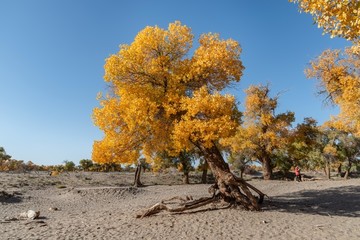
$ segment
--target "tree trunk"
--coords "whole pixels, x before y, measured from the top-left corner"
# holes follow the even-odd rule
[[[263,176],[264,180],[271,180],[273,177],[272,173],[271,160],[270,158],[266,156],[262,160],[263,172]]]
[[[202,167],[202,179],[201,183],[205,184],[207,183],[207,179],[208,165],[207,161],[205,161]]]
[[[346,170],[343,178],[346,179],[350,178],[349,177],[349,170],[351,169],[347,168]]]
[[[240,170],[240,178],[243,178],[244,170],[245,172],[245,167],[241,167]]]
[[[338,173],[337,172],[338,176],[340,176],[341,178],[342,172],[342,164],[340,163],[337,169]]]
[[[179,156],[180,164],[182,165],[183,177],[183,183],[185,184],[189,184],[189,173],[191,169],[191,160],[189,156],[186,152],[187,151],[182,151]]]
[[[351,162],[350,160],[346,169],[345,176],[344,174],[344,179],[348,179],[349,177],[349,175],[351,168],[352,165]]]
[[[211,170],[215,177],[216,181],[215,185],[213,186],[214,190],[214,194],[218,191],[221,197],[227,202],[235,202],[243,206],[247,209],[252,210],[260,210],[260,204],[263,200],[264,194],[257,189],[251,185],[247,183],[242,179],[237,177],[231,173],[229,166],[224,160],[218,148],[214,144],[211,148],[207,148],[200,144],[196,144],[203,154]],[[260,198],[258,199],[251,193],[250,189],[251,189],[258,193]]]
[[[331,178],[330,173],[330,165],[327,160],[326,162],[325,160],[325,170],[324,168],[325,172],[326,178],[329,179]]]
[[[134,185],[135,187],[139,187],[143,186],[143,185],[140,180],[141,172],[141,167],[142,169],[141,163],[138,163],[136,169],[135,174]]]
[[[184,172],[183,175],[183,183],[185,184],[189,184],[189,172]]]

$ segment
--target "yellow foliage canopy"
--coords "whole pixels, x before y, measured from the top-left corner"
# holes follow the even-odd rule
[[[165,151],[177,153],[184,149],[190,149],[192,144],[196,142],[208,147],[221,138],[231,136],[236,128],[239,121],[239,114],[236,108],[235,99],[231,96],[223,96],[218,93],[233,81],[239,81],[244,68],[239,58],[241,51],[240,45],[234,40],[223,40],[216,34],[205,34],[200,37],[198,47],[191,58],[186,57],[193,44],[193,37],[191,29],[179,22],[169,23],[168,30],[157,27],[147,27],[138,34],[130,45],[121,45],[119,52],[106,59],[104,80],[110,83],[112,92],[100,101],[100,106],[94,109],[93,115],[94,123],[106,134],[101,141],[95,141],[93,149],[93,160],[102,163],[108,162],[133,163],[142,153],[149,161],[153,161],[157,152]]]
[[[290,0],[288,1],[298,3],[301,10],[307,13],[310,13],[314,18],[315,22],[317,22],[319,27],[323,28],[325,33],[329,33],[333,37],[338,36],[354,42],[355,43],[359,43],[360,29],[360,1],[356,0]]]
[[[258,86],[250,86],[246,91],[247,94],[245,104],[245,110],[244,114],[245,120],[242,126],[239,126],[235,136],[229,138],[222,141],[226,145],[230,146],[233,152],[250,152],[254,159],[252,159],[262,161],[267,157],[276,149],[280,149],[284,147],[288,140],[288,130],[294,120],[294,113],[290,112],[276,115],[275,110],[277,106],[277,97],[271,98],[269,95],[269,86],[264,86],[260,85]]]
[[[326,93],[329,99],[340,107],[340,114],[332,120],[332,124],[335,124],[336,128],[355,133],[360,136],[360,59],[360,55],[353,53],[350,49],[346,49],[344,53],[339,50],[328,50],[322,53],[318,58],[311,62],[311,67],[306,70],[307,77],[319,79],[320,85],[320,93]]]

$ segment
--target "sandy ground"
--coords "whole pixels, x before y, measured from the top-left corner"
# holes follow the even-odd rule
[[[160,213],[151,217],[140,219],[135,217],[141,210],[158,202],[176,196],[190,195],[196,198],[208,196],[207,189],[209,185],[198,184],[182,185],[180,175],[176,173],[154,175],[150,172],[142,176],[142,182],[148,186],[141,188],[130,187],[134,173],[64,173],[60,176],[52,177],[44,173],[0,173],[0,239],[194,239],[342,239],[360,239],[360,179],[340,180],[321,180],[300,182],[288,181],[267,181],[252,179],[251,183],[269,196],[263,204],[263,211],[251,212],[240,209],[217,209],[213,206],[208,206],[193,213],[183,214]],[[18,220],[19,214],[30,209],[40,212],[40,218],[33,220]],[[190,181],[199,183],[199,176],[192,176]]]

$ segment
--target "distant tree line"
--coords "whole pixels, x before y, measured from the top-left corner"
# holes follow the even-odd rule
[[[319,127],[313,118],[305,118],[302,123],[297,124],[297,126],[287,131],[286,138],[280,147],[274,148],[269,153],[269,166],[271,175],[275,172],[283,176],[287,176],[291,172],[295,166],[300,166],[303,170],[323,172],[325,177],[329,179],[331,177],[330,173],[335,172],[339,177],[348,178],[353,174],[360,172],[360,138],[348,132],[334,128],[330,121]],[[19,160],[12,159],[10,155],[6,153],[4,147],[0,147],[0,171],[55,171],[59,172],[68,171],[111,172],[135,172],[137,166],[133,164],[105,163],[97,163],[89,159],[84,159],[80,160],[78,165],[71,161],[66,160],[63,164],[46,166],[42,165],[37,165],[30,161],[26,162]],[[158,154],[152,163],[147,163],[144,157],[139,159],[141,171],[162,172],[177,171],[183,173],[183,181],[185,184],[189,183],[189,174],[195,171],[203,174],[202,180],[203,184],[207,182],[207,175],[212,172],[208,169],[206,162],[199,152],[192,151],[192,152],[183,151],[179,156],[175,157],[170,155],[165,152]],[[263,144],[258,144],[258,134],[249,134],[246,140],[239,141],[238,148],[222,148],[222,152],[233,171],[238,172],[242,178],[244,173],[250,174],[265,168],[260,166],[264,164],[259,157],[258,152],[265,152],[269,147]],[[259,148],[264,145],[264,149]]]

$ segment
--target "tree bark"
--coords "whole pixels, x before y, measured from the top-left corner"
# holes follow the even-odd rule
[[[189,184],[189,173],[191,169],[191,160],[186,152],[187,151],[182,151],[179,156],[179,159],[182,166],[183,176],[183,183],[185,184]]]
[[[352,164],[350,160],[346,169],[345,176],[344,174],[344,179],[348,179],[349,178],[349,174],[351,169]]]
[[[271,159],[268,157],[264,157],[262,160],[263,172],[263,176],[264,180],[269,180],[273,179],[271,163]]]
[[[338,176],[340,176],[341,178],[342,172],[342,164],[340,163],[337,169],[338,173],[337,171]]]
[[[216,181],[214,188],[215,191],[219,191],[221,196],[225,201],[229,202],[233,201],[249,210],[260,210],[260,204],[263,200],[264,194],[254,187],[247,183],[242,179],[237,177],[231,173],[229,166],[224,160],[218,148],[214,144],[211,148],[207,148],[200,144],[194,144],[199,148],[206,160],[211,170],[215,177]],[[260,198],[258,199],[251,193],[250,189],[251,189],[258,193]]]
[[[329,179],[331,178],[330,171],[330,165],[328,161],[325,161],[325,170],[324,168],[325,172],[326,178]]]
[[[189,172],[184,172],[183,175],[183,183],[185,184],[189,184]]]
[[[139,187],[143,186],[143,185],[140,180],[141,172],[142,168],[142,164],[140,163],[138,163],[136,169],[135,174],[134,185],[135,187]]]
[[[240,178],[243,178],[244,173],[245,169],[245,167],[241,167],[240,170]]]
[[[202,179],[201,183],[205,184],[207,183],[207,179],[208,165],[207,161],[205,161],[202,167]]]

